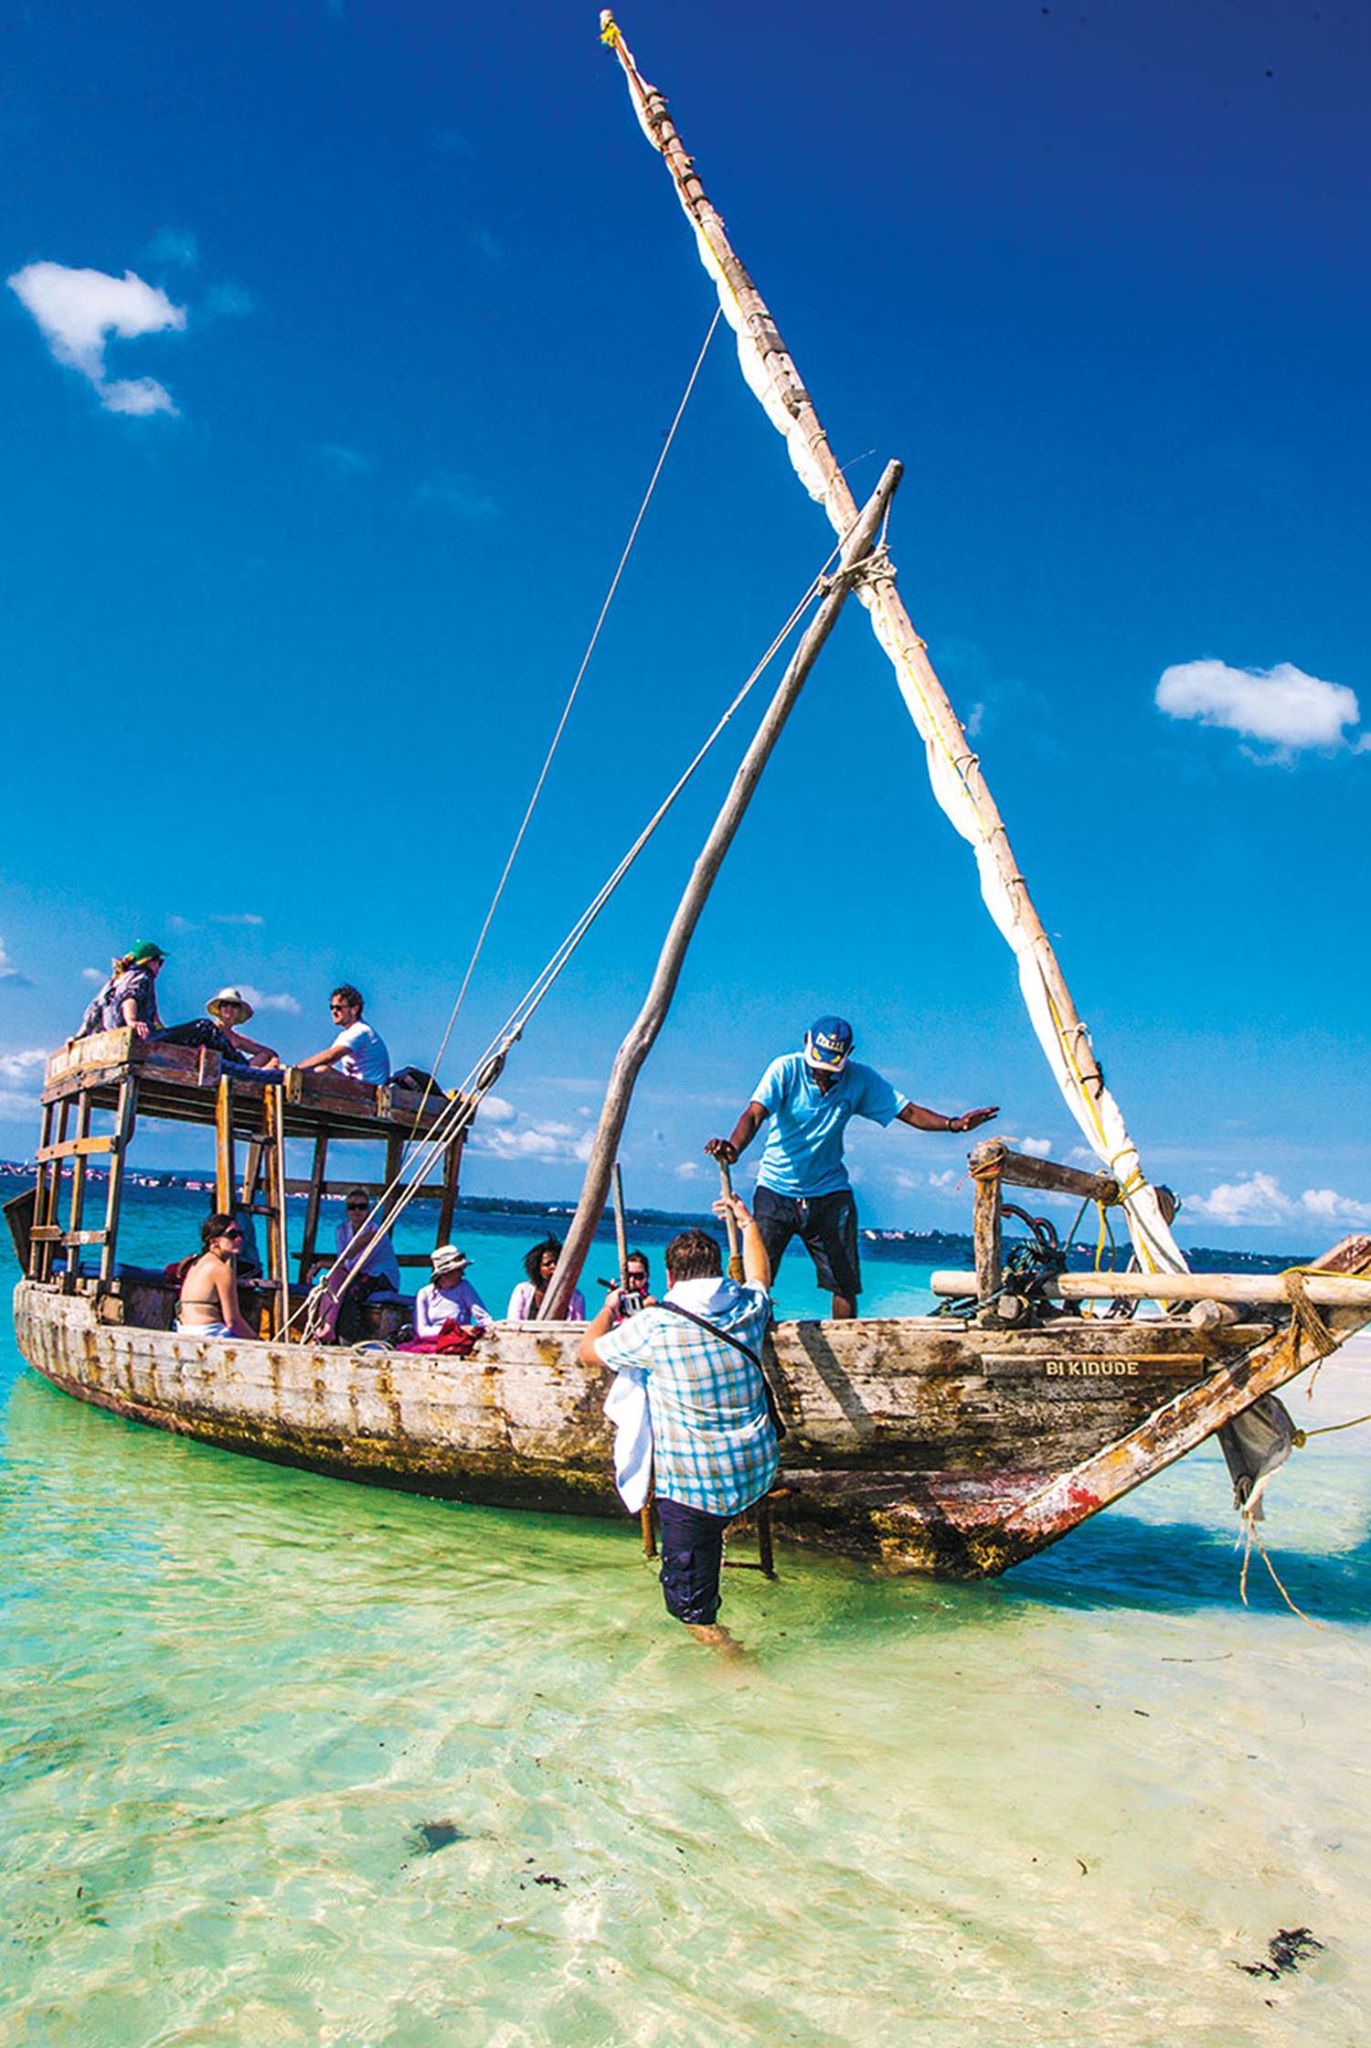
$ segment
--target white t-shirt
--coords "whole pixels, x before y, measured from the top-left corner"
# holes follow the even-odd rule
[[[525,1281],[517,1286],[512,1294],[505,1319],[511,1322],[524,1322],[536,1319],[535,1300],[538,1291],[531,1282]],[[569,1297],[565,1319],[574,1322],[586,1322],[584,1297],[579,1289],[574,1289]]]
[[[370,1025],[359,1019],[340,1033],[334,1042],[334,1049],[345,1048],[341,1058],[334,1062],[334,1071],[348,1078],[379,1086],[390,1080],[390,1064],[388,1051],[382,1039]]]

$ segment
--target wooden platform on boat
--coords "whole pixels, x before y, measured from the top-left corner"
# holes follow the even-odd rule
[[[38,1281],[60,1275],[68,1291],[81,1288],[85,1251],[98,1252],[98,1280],[104,1288],[118,1292],[116,1248],[127,1157],[138,1122],[153,1119],[206,1127],[214,1131],[215,1209],[264,1219],[275,1331],[287,1327],[291,1310],[286,1202],[297,1191],[307,1196],[303,1241],[296,1256],[296,1286],[304,1286],[316,1263],[321,1202],[353,1183],[378,1197],[398,1179],[414,1144],[426,1148],[422,1170],[440,1174],[418,1192],[439,1204],[435,1244],[449,1238],[469,1117],[459,1114],[467,1099],[390,1084],[374,1086],[321,1069],[254,1068],[225,1063],[218,1051],[141,1038],[130,1026],[68,1041],[46,1064],[33,1203],[10,1206],[10,1221],[24,1271]],[[328,1147],[337,1140],[380,1140],[384,1145],[384,1178],[353,1182],[328,1181]],[[108,1167],[103,1223],[87,1228],[85,1214],[91,1164],[103,1158]],[[295,1138],[314,1142],[309,1178],[295,1181],[287,1175],[286,1143]],[[92,1121],[100,1113],[112,1114],[113,1129],[96,1132]],[[58,1217],[67,1175],[67,1222]],[[405,1254],[406,1262],[427,1264],[422,1254]],[[246,1146],[241,1175],[237,1147]]]
[[[452,1101],[440,1088],[428,1094],[394,1085],[374,1086],[337,1075],[328,1069],[260,1069],[226,1066],[217,1051],[139,1039],[129,1027],[73,1040],[49,1057],[41,1101],[53,1106],[88,1094],[93,1109],[117,1110],[121,1087],[131,1079],[137,1082],[139,1111],[146,1116],[205,1125],[215,1124],[220,1083],[226,1078],[232,1082],[235,1132],[248,1137],[261,1131],[261,1103],[269,1089],[281,1097],[286,1137],[314,1137],[324,1128],[335,1138],[409,1137],[430,1132]]]

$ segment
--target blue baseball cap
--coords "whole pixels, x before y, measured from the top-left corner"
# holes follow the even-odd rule
[[[852,1048],[854,1037],[852,1026],[843,1018],[829,1014],[817,1019],[805,1036],[805,1060],[813,1067],[833,1073],[840,1073],[846,1065]]]

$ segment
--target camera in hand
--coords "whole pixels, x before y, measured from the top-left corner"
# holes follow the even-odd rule
[[[607,1290],[618,1288],[619,1292],[618,1310],[621,1316],[626,1318],[640,1312],[646,1305],[646,1294],[641,1290],[633,1290],[622,1287],[618,1281],[601,1279],[597,1283]]]

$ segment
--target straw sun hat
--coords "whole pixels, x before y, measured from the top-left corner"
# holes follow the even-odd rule
[[[240,1006],[243,1014],[239,1022],[245,1022],[254,1015],[253,1007],[238,988],[230,986],[222,989],[206,1002],[205,1008],[208,1014],[217,1019],[221,1004],[232,1003]]]
[[[430,1256],[435,1277],[456,1270],[464,1269],[470,1262],[465,1254],[455,1245],[448,1244],[437,1247]]]

